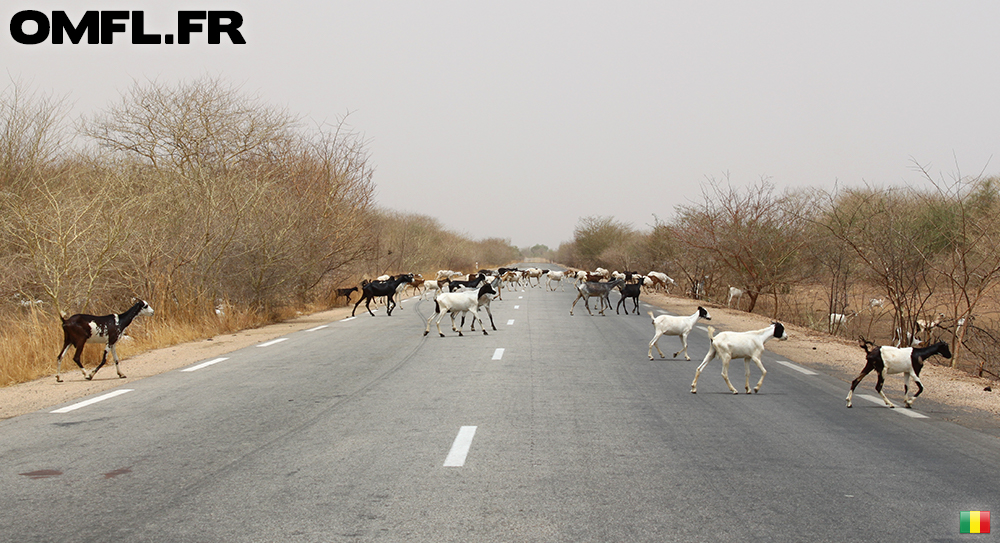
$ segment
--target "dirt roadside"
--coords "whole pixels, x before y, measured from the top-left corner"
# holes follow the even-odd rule
[[[276,324],[146,352],[126,359],[121,363],[127,379],[119,379],[112,368],[103,368],[93,381],[86,381],[75,367],[63,373],[64,383],[56,383],[53,376],[0,389],[0,420],[36,411],[128,384],[137,380],[187,366],[290,333],[345,318],[350,315],[350,308],[336,308]],[[924,367],[921,378],[926,388],[915,404],[917,409],[976,430],[1000,437],[1000,383],[932,363]],[[863,366],[864,352],[857,344],[797,326],[788,325],[789,341],[767,343],[768,349],[802,365],[843,380],[845,397],[851,381]],[[657,294],[643,295],[643,300],[677,314],[692,314],[700,303],[712,313],[712,324],[719,330],[743,330],[763,328],[770,323],[766,317],[689,299]],[[902,403],[902,378],[893,376],[886,380],[884,391],[897,405]],[[869,375],[858,388],[859,393],[874,394],[875,375]],[[983,391],[989,386],[993,392]]]

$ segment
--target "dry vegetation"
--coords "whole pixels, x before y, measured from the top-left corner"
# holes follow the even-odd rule
[[[66,104],[51,97],[27,93],[15,82],[0,93],[0,314],[9,322],[0,333],[0,387],[52,373],[61,336],[58,314],[107,314],[126,310],[133,296],[147,300],[157,310],[155,319],[138,319],[128,331],[136,340],[121,344],[122,355],[271,322],[299,311],[330,307],[334,287],[355,284],[362,276],[445,267],[470,270],[476,262],[504,263],[518,256],[518,250],[502,239],[475,241],[447,231],[431,217],[395,214],[375,207],[373,173],[364,141],[343,122],[306,128],[304,121],[218,80],[206,78],[173,86],[153,82],[136,84],[105,110],[70,123],[66,118]],[[95,365],[100,350],[92,347],[85,356],[86,365]]]
[[[725,304],[730,285],[745,290],[740,308],[786,322],[855,339],[860,335],[883,345],[943,339],[951,343],[955,357],[946,363],[981,377],[1000,377],[1000,325],[997,321],[1000,272],[1000,179],[964,176],[950,181],[934,180],[922,169],[933,190],[870,187],[828,191],[817,190],[777,193],[766,179],[741,191],[714,179],[706,187],[702,203],[677,207],[675,217],[667,223],[658,219],[650,232],[640,232],[610,217],[585,217],[578,224],[573,241],[561,245],[554,258],[573,266],[592,269],[598,266],[625,271],[663,271],[675,278],[686,295]],[[846,324],[831,324],[830,314],[852,314]],[[924,330],[917,322],[940,320],[936,327]],[[872,299],[883,299],[882,305],[872,305]]]

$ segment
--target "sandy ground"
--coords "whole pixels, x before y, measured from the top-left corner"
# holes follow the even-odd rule
[[[0,389],[0,420],[43,409],[128,384],[133,381],[186,366],[296,331],[344,318],[350,314],[350,308],[337,308],[277,324],[142,353],[122,361],[122,371],[129,377],[119,380],[112,367],[103,367],[93,381],[86,381],[75,367],[63,373],[64,383],[58,383],[51,377]],[[925,389],[915,403],[915,409],[1000,437],[1000,383],[972,376],[934,363],[925,366],[921,376]],[[770,341],[767,348],[784,357],[843,380],[845,396],[853,379],[864,365],[864,352],[857,344],[804,328],[790,325],[786,326],[790,339],[784,342]],[[746,330],[763,328],[770,323],[766,317],[684,298],[655,294],[643,296],[643,300],[678,314],[692,314],[700,303],[712,314],[712,325],[718,330]],[[898,375],[887,378],[884,391],[897,406],[902,404],[902,378]],[[857,393],[874,394],[875,375],[871,374],[859,385]],[[645,358],[647,344],[635,347],[638,353]],[[983,391],[989,386],[993,392]],[[660,346],[666,352],[670,347]]]

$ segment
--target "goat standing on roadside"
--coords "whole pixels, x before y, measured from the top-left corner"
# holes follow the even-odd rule
[[[673,354],[674,359],[683,351],[686,360],[691,360],[687,352],[687,337],[689,333],[699,319],[711,320],[709,313],[703,307],[699,306],[694,314],[689,316],[682,316],[662,315],[656,318],[652,312],[648,313],[652,320],[655,332],[654,337],[650,342],[648,352],[649,359],[653,361],[652,350],[655,347],[661,358],[665,358],[657,343],[659,338],[663,335],[680,336],[682,343],[682,349]]]
[[[735,297],[737,300],[737,307],[739,307],[739,304],[744,293],[744,291],[738,288],[730,286],[729,291],[727,303],[727,307],[730,307],[731,302]]]
[[[904,403],[907,408],[911,408],[914,400],[924,390],[919,377],[924,361],[931,356],[938,354],[946,358],[951,358],[952,354],[947,343],[943,341],[939,341],[927,347],[922,348],[914,347],[900,348],[889,346],[874,348],[874,344],[861,337],[860,342],[861,346],[866,352],[866,364],[857,378],[852,381],[852,385],[846,400],[848,408],[852,407],[852,398],[854,390],[867,374],[874,370],[878,372],[877,382],[875,388],[888,407],[892,408],[896,407],[882,392],[885,374],[903,373],[904,381]],[[908,397],[908,384],[911,376],[919,389],[912,397]]]
[[[57,358],[57,369],[56,382],[62,382],[61,373],[61,359],[71,345],[75,347],[74,360],[83,373],[85,379],[91,380],[96,373],[106,362],[107,354],[111,352],[119,378],[127,377],[120,371],[119,360],[115,347],[117,341],[123,337],[125,330],[136,316],[151,316],[154,312],[152,307],[143,300],[137,300],[133,306],[122,314],[115,314],[103,316],[96,316],[84,314],[77,314],[67,318],[60,314],[64,336],[64,345]],[[106,345],[100,364],[88,375],[80,360],[85,343],[102,343]]]
[[[773,337],[785,341],[788,337],[781,323],[775,322],[768,327],[760,330],[741,332],[724,331],[713,338],[715,328],[708,326],[708,335],[711,343],[709,351],[701,364],[696,370],[696,374],[691,386],[691,392],[696,393],[697,382],[701,372],[717,354],[722,360],[723,364],[722,375],[732,394],[738,394],[737,390],[731,383],[728,377],[728,369],[730,360],[734,358],[744,358],[746,382],[745,387],[747,395],[751,390],[749,385],[751,360],[755,363],[762,373],[761,377],[754,389],[754,393],[758,392],[767,373],[761,362],[761,356],[764,350],[764,344]]]

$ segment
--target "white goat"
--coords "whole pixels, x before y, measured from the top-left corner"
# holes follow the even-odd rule
[[[774,337],[785,341],[788,337],[781,323],[775,322],[766,328],[760,330],[741,332],[724,331],[713,338],[715,329],[709,325],[708,334],[711,344],[710,348],[704,360],[696,370],[696,374],[691,386],[691,392],[696,393],[697,382],[701,372],[717,354],[723,361],[722,375],[732,394],[738,394],[737,390],[731,383],[728,377],[728,369],[730,360],[734,358],[743,358],[745,363],[745,385],[746,393],[750,394],[750,360],[754,362],[763,374],[753,390],[754,394],[758,392],[767,373],[761,362],[765,342]]]
[[[737,307],[739,307],[739,304],[744,293],[744,291],[738,288],[730,286],[729,291],[727,303],[727,307],[729,307],[734,297],[737,299]]]
[[[664,290],[669,291],[669,286],[677,284],[674,280],[662,272],[651,271],[645,276],[651,280],[654,290],[658,290],[662,286]],[[644,280],[644,286],[646,283]]]
[[[834,313],[830,313],[829,318],[829,324],[831,329],[837,326],[842,326],[847,324],[849,320],[857,315],[857,312],[852,310],[852,311],[846,314]]]
[[[656,318],[652,312],[648,313],[652,319],[655,332],[653,339],[649,342],[648,356],[650,360],[653,360],[652,350],[654,346],[662,359],[665,358],[657,343],[659,338],[664,335],[680,336],[683,348],[679,351],[673,354],[674,359],[683,351],[686,360],[691,360],[687,352],[687,336],[700,317],[711,321],[709,313],[702,307],[699,306],[694,314],[689,316],[680,316],[662,315]]]
[[[457,331],[459,336],[463,336],[461,328],[455,328],[455,314],[463,313],[471,312],[475,320],[479,321],[484,335],[488,335],[478,313],[481,296],[497,293],[489,284],[484,284],[481,288],[457,292],[442,293],[436,298],[435,307],[435,312],[438,316],[436,324],[440,336],[445,337],[440,327],[440,322],[446,312],[451,318],[453,331]],[[434,319],[435,313],[428,318],[424,335],[428,335],[431,321]]]
[[[564,285],[561,280],[565,277],[565,272],[559,271],[549,271],[547,275],[546,284],[546,288],[553,291],[557,290],[551,286],[552,281],[553,282],[559,283],[560,289],[564,291]]]

